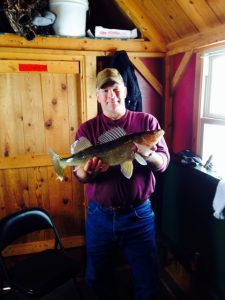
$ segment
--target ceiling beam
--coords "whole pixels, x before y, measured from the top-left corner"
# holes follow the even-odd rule
[[[130,60],[136,68],[140,73],[148,82],[157,92],[160,96],[163,96],[163,89],[162,85],[152,73],[138,57],[129,57]]]
[[[167,44],[167,55],[172,55],[192,50],[197,51],[210,46],[217,46],[225,43],[225,27],[224,25],[220,25],[210,30],[196,34],[190,36]]]
[[[189,52],[185,52],[183,57],[175,73],[175,74],[172,79],[172,92],[174,93],[177,86],[184,73],[189,62],[192,56],[193,51],[187,51]]]

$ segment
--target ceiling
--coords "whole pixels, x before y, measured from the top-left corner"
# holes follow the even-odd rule
[[[186,44],[191,43],[195,48],[199,45],[205,46],[204,45],[217,42],[220,40],[225,40],[225,0],[128,0],[115,0],[115,1],[122,11],[130,18],[137,28],[139,28],[143,38],[152,41],[161,51],[171,51],[178,47],[185,47]]]

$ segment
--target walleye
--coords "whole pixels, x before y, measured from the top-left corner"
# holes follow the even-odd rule
[[[136,133],[128,134],[120,127],[115,127],[99,136],[97,145],[93,146],[87,138],[83,137],[73,143],[74,154],[72,156],[65,158],[61,157],[51,149],[48,150],[51,157],[55,171],[57,175],[57,179],[63,180],[64,169],[68,166],[84,166],[88,160],[95,156],[101,159],[106,164],[110,166],[120,165],[122,174],[127,178],[130,179],[133,173],[133,160],[135,159],[142,165],[147,165],[146,160],[136,150],[140,148],[145,157],[149,155],[153,146],[155,146],[164,134],[164,130],[160,129],[159,130],[145,131]]]

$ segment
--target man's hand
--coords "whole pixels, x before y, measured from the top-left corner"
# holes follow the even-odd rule
[[[99,173],[104,172],[108,170],[109,166],[108,164],[103,164],[102,160],[97,157],[92,157],[94,158],[89,159],[84,166],[83,170],[89,174],[95,174],[97,175]]]
[[[75,168],[75,172],[77,176],[81,181],[85,183],[88,182],[94,178],[100,173],[105,172],[108,170],[109,166],[108,164],[104,164],[101,159],[100,159],[97,157],[91,157],[93,158],[89,159],[83,167],[77,167]]]
[[[154,146],[151,148],[144,147],[140,145],[141,146],[137,145],[136,144],[137,148],[136,151],[142,156],[145,158],[147,158],[151,156],[157,149],[157,148],[158,147]]]
[[[151,166],[152,170],[156,170],[162,166],[163,164],[163,160],[162,156],[158,153],[156,152],[157,148],[157,146],[153,146],[150,150],[150,148],[148,148],[140,146],[139,148],[137,144],[137,148],[136,150],[148,163]]]

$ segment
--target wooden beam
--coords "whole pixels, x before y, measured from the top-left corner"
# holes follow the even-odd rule
[[[165,52],[166,50],[165,42],[151,23],[148,16],[145,11],[141,7],[136,0],[115,0],[115,1],[122,10],[132,21],[145,37],[149,39],[152,43],[152,44],[156,46],[160,51]]]
[[[130,55],[128,56],[130,57],[151,58],[164,58],[166,55],[166,53],[160,52],[130,52],[126,54]],[[113,52],[106,51],[105,54],[107,56],[111,56],[115,53]]]
[[[9,246],[3,251],[3,255],[6,256],[13,256],[22,255],[39,252],[54,247],[54,240],[43,240],[45,241],[27,242],[28,243],[13,244]],[[62,238],[62,242],[65,248],[69,248],[80,247],[84,246],[85,242],[84,236],[71,236],[73,237],[68,237]]]
[[[159,47],[156,47],[153,42],[141,40],[135,39],[130,40],[104,39],[89,39],[87,38],[81,39],[69,37],[49,36],[38,36],[30,42],[23,37],[19,36],[15,34],[7,34],[9,33],[0,35],[0,47],[10,47],[29,48],[52,49],[74,50],[83,51],[116,51],[123,50],[131,52],[152,52],[159,51]]]
[[[130,61],[131,61],[140,73],[159,94],[161,96],[163,96],[163,89],[162,85],[157,79],[145,65],[140,59],[140,58],[135,57],[131,57],[129,56]]]
[[[164,86],[165,91],[164,100],[164,120],[163,127],[165,131],[165,138],[170,151],[172,151],[173,147],[173,102],[171,90],[171,58],[169,55],[165,60],[165,78],[164,83],[165,81],[165,88]]]
[[[50,155],[46,154],[41,155],[29,154],[31,155],[26,154],[28,155],[23,155],[7,157],[0,157],[0,170],[9,169],[29,168],[30,167],[40,167],[49,166],[53,165],[51,160]],[[59,153],[60,156],[65,157],[67,157],[71,154]]]
[[[42,60],[40,61],[47,60],[68,61],[78,61],[83,58],[83,56],[87,55],[89,56],[91,55],[96,57],[97,56],[104,56],[106,52],[102,51],[80,51],[66,50],[46,49],[26,48],[0,47],[0,59],[10,59],[14,60],[18,59],[31,60]]]
[[[217,46],[225,43],[225,27],[224,25],[220,25],[210,30],[196,34],[193,35],[167,44],[167,55],[172,55],[193,50],[197,51],[209,46]]]
[[[180,80],[190,60],[193,52],[191,51],[189,51],[185,53],[180,63],[178,68],[175,73],[174,77],[172,79],[172,94],[175,91],[176,87]]]
[[[96,116],[97,115],[97,111],[98,105],[97,107],[96,88],[96,65],[97,65],[96,61],[96,57],[90,56],[85,56],[84,63],[84,75],[86,79],[85,82],[85,86],[86,114],[86,119],[88,120]]]

